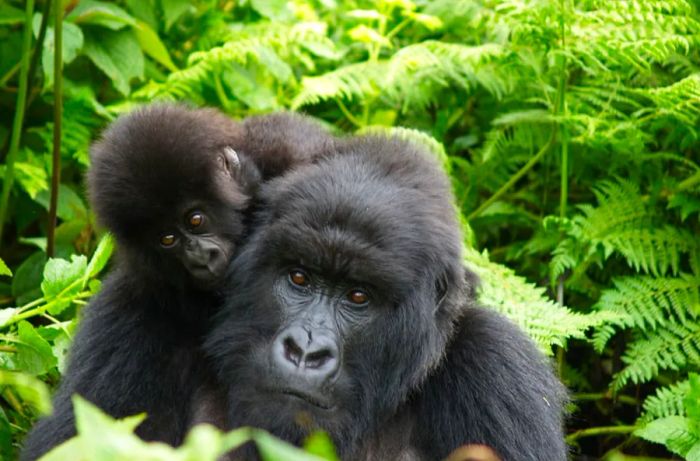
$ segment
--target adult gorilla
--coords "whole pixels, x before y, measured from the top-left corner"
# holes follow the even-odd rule
[[[566,395],[541,354],[517,328],[497,314],[474,306],[473,278],[462,266],[461,239],[448,181],[431,156],[414,145],[393,138],[367,137],[348,140],[339,153],[270,182],[262,192],[263,207],[254,232],[233,265],[229,301],[207,343],[208,352],[220,367],[220,377],[228,389],[230,427],[249,425],[263,428],[296,444],[312,431],[321,428],[330,434],[344,460],[437,460],[465,442],[491,445],[504,460],[563,460],[567,457],[562,432],[562,407]]]

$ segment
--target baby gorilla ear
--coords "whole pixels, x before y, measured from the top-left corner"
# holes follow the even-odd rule
[[[218,160],[225,173],[231,177],[235,176],[240,168],[240,159],[238,154],[231,146],[225,146],[219,155]]]

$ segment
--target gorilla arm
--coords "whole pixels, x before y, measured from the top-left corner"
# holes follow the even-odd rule
[[[113,417],[123,417],[145,412],[150,416],[137,428],[137,434],[147,440],[158,440],[177,445],[185,432],[189,418],[188,399],[182,396],[190,395],[195,382],[190,377],[202,375],[205,360],[195,347],[185,347],[172,340],[181,333],[159,315],[154,315],[140,302],[132,303],[128,296],[132,290],[117,272],[104,282],[102,291],[95,296],[86,310],[72,348],[67,372],[55,396],[53,413],[37,423],[26,439],[20,459],[24,461],[37,459],[52,448],[76,434],[71,396],[76,393],[98,405]]]
[[[483,444],[493,448],[503,460],[566,461],[567,451],[564,441],[562,414],[567,398],[565,390],[554,374],[547,360],[519,328],[497,313],[483,308],[468,308],[459,323],[455,338],[448,347],[446,359],[429,377],[416,401],[416,428],[413,442],[428,460],[445,458],[453,449],[465,444]]]

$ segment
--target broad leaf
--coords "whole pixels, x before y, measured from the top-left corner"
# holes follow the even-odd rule
[[[17,352],[14,358],[16,366],[23,371],[35,375],[42,375],[56,366],[57,360],[48,342],[38,334],[32,325],[25,321],[21,321],[18,326],[18,332],[19,342],[16,344]]]
[[[109,77],[115,87],[122,95],[126,96],[131,92],[130,83],[133,78],[143,79],[144,67],[144,57],[135,34],[132,29],[117,31],[102,30],[98,33],[85,31],[84,53],[91,59],[93,63]]]

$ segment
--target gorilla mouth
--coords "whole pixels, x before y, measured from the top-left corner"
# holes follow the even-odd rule
[[[316,407],[320,408],[324,410],[330,410],[333,406],[324,400],[304,392],[300,391],[296,389],[288,388],[284,388],[276,391],[278,393],[296,398],[304,401]]]

